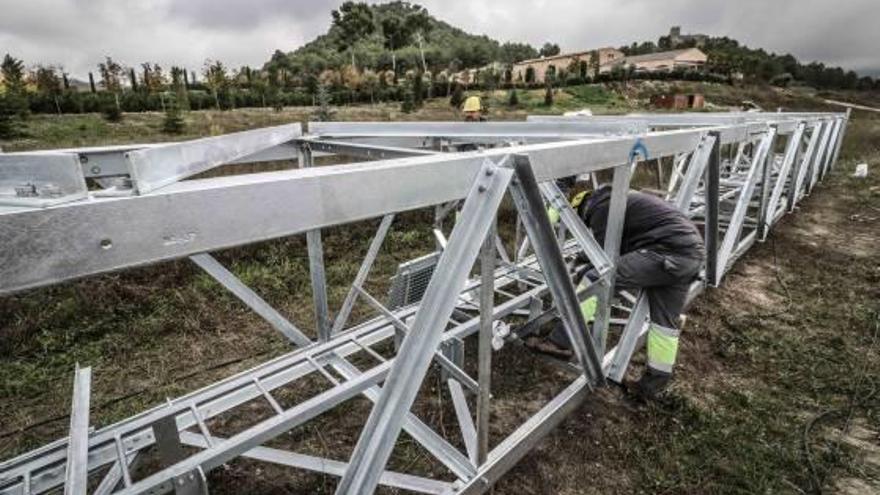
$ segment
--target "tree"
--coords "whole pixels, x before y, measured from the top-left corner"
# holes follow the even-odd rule
[[[549,79],[545,83],[544,105],[549,107],[553,105],[554,101],[553,89]]]
[[[185,124],[178,101],[177,97],[171,97],[165,106],[165,113],[163,121],[162,132],[169,134],[182,134],[185,129]]]
[[[363,38],[371,34],[375,31],[375,25],[373,17],[373,13],[369,6],[365,3],[359,2],[345,1],[339,9],[331,11],[332,22],[334,26],[338,28],[339,36],[339,50],[349,49],[351,57],[351,65],[356,68],[355,55],[355,44]]]
[[[2,75],[2,81],[6,92],[24,95],[25,91],[25,70],[23,61],[15,58],[7,53],[0,64],[0,75]]]
[[[32,74],[33,81],[39,93],[50,97],[53,101],[58,114],[62,114],[59,97],[62,92],[62,81],[57,72],[57,69],[53,66],[47,66],[39,65]]]
[[[108,56],[105,61],[99,64],[99,70],[101,77],[101,84],[105,89],[113,94],[116,110],[112,116],[108,117],[108,120],[115,121],[114,119],[121,119],[121,108],[119,100],[119,94],[122,88],[121,84],[121,80],[124,70],[121,64],[114,61]]]
[[[7,119],[7,126],[11,126],[10,129],[17,127],[18,124],[11,119],[13,119],[17,121],[26,118],[29,112],[28,104],[25,87],[26,87],[25,78],[24,65],[22,61],[6,54],[0,66],[0,72],[5,90],[3,102],[3,112],[11,113],[15,117],[5,117]],[[7,131],[11,135],[14,131]]]
[[[10,92],[5,93],[0,93],[0,138],[5,139],[12,139],[22,134],[23,120],[19,114],[20,110],[17,102],[14,102]]]
[[[464,101],[464,90],[460,84],[455,84],[455,87],[450,98],[450,106],[459,109]]]
[[[504,63],[508,64],[512,64],[523,60],[537,58],[539,54],[537,50],[529,44],[523,43],[506,42],[500,46],[499,55],[499,60]]]
[[[416,104],[414,94],[413,87],[407,84],[404,88],[403,98],[401,104],[401,111],[404,113],[412,113],[416,108]]]
[[[416,109],[420,108],[423,104],[424,98],[423,75],[421,71],[417,71],[414,75],[412,81],[412,91],[413,105]]]
[[[142,82],[146,91],[152,93],[157,93],[164,90],[164,88],[166,81],[162,68],[158,64],[146,62],[146,63],[141,64],[143,71],[143,77]],[[172,67],[172,72],[175,70]]]
[[[331,97],[327,87],[325,84],[320,84],[317,89],[317,99],[318,107],[314,116],[319,121],[331,121],[335,112],[333,110],[331,106]]]
[[[558,55],[561,51],[559,45],[554,43],[546,42],[539,51],[539,55],[544,57],[548,57]]]
[[[395,51],[410,44],[415,34],[419,32],[419,42],[421,46],[421,36],[430,29],[430,17],[423,7],[406,3],[403,8],[388,12],[382,19],[380,23],[386,49],[390,50],[392,55],[392,70],[397,71],[396,56]],[[420,48],[423,60],[423,70],[427,70],[424,61],[424,49]]]
[[[370,97],[371,104],[375,104],[375,92],[378,88],[380,84],[380,76],[375,72],[368,69],[363,72],[362,79],[362,83],[369,93]]]
[[[519,105],[519,101],[516,89],[511,89],[508,95],[508,106],[513,107],[515,107]]]
[[[204,62],[202,73],[205,80],[205,84],[209,89],[215,101],[215,108],[221,110],[220,95],[226,92],[228,85],[228,79],[227,70],[221,61],[213,61],[209,59]]]

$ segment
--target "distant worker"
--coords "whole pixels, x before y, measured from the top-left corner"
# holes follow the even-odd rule
[[[653,195],[634,191],[628,193],[621,246],[615,281],[615,290],[645,290],[650,308],[650,324],[647,340],[647,369],[635,386],[634,392],[641,398],[652,400],[669,385],[677,355],[680,329],[679,319],[687,298],[690,286],[697,276],[704,260],[704,249],[701,235],[689,218],[665,200]],[[604,236],[608,220],[611,186],[599,187],[587,200],[578,197],[577,211],[600,245],[604,245]],[[572,354],[571,347],[563,327],[557,324],[547,341],[531,341],[529,346],[541,352],[566,357]],[[587,323],[594,319],[596,310],[596,298],[590,298],[581,305]],[[592,282],[599,277],[593,269],[584,274]]]
[[[465,101],[461,110],[464,112],[464,120],[467,122],[485,121],[484,109],[480,97],[476,96],[470,96]]]

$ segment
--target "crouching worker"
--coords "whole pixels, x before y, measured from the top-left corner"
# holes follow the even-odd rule
[[[636,383],[634,392],[644,399],[653,399],[669,385],[676,358],[679,340],[679,317],[684,307],[691,282],[697,277],[704,258],[703,240],[694,224],[671,204],[658,197],[645,193],[630,191],[627,200],[619,262],[617,268],[615,289],[631,291],[645,290],[650,308],[650,324],[647,341],[648,366],[641,379]],[[608,220],[611,186],[602,186],[577,207],[577,211],[600,245],[604,245],[604,237]],[[572,355],[571,347],[563,327],[559,323],[546,341],[531,343],[537,350],[560,356]],[[597,301],[592,297],[582,304],[582,310],[588,323],[594,319]],[[585,274],[592,281],[599,277],[591,270]]]

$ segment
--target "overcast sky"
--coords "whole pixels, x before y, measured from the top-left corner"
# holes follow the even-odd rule
[[[546,41],[558,42],[564,50],[578,50],[601,46],[618,46],[636,41],[655,40],[673,25],[682,25],[682,31],[731,36],[751,46],[779,52],[791,52],[803,61],[816,60],[873,75],[880,75],[880,26],[880,0],[452,0],[426,0],[419,3],[427,7],[433,15],[473,33],[483,33],[502,41],[520,41],[539,46]],[[31,64],[62,64],[67,71],[82,79],[107,54],[131,66],[148,60],[164,66],[183,65],[198,71],[206,58],[220,59],[229,66],[262,65],[276,48],[289,52],[328,29],[331,10],[341,4],[339,0],[0,0],[0,56],[7,51]]]

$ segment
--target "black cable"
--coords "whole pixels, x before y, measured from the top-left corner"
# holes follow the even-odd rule
[[[876,314],[874,331],[871,344],[866,355],[863,367],[857,378],[848,406],[830,409],[816,415],[806,423],[802,436],[802,445],[810,474],[813,493],[819,495],[823,493],[822,487],[824,480],[819,476],[817,468],[813,460],[810,445],[810,435],[813,428],[820,420],[834,416],[846,414],[846,419],[843,434],[847,434],[853,414],[856,409],[866,407],[876,393],[877,389],[873,383],[870,391],[862,397],[858,395],[862,383],[867,375],[868,360],[874,351],[880,335],[880,314]]]
[[[169,386],[174,383],[194,377],[204,373],[212,371],[245,361],[246,360],[263,356],[273,351],[265,351],[248,356],[240,357],[228,360],[206,368],[192,372],[173,378],[170,382],[154,387],[147,387],[119,396],[109,399],[94,408],[95,411],[105,409],[117,403],[142,395],[151,391],[158,390]],[[69,414],[64,414],[43,419],[25,426],[0,433],[0,439],[23,433],[45,425],[64,420],[69,418]]]

